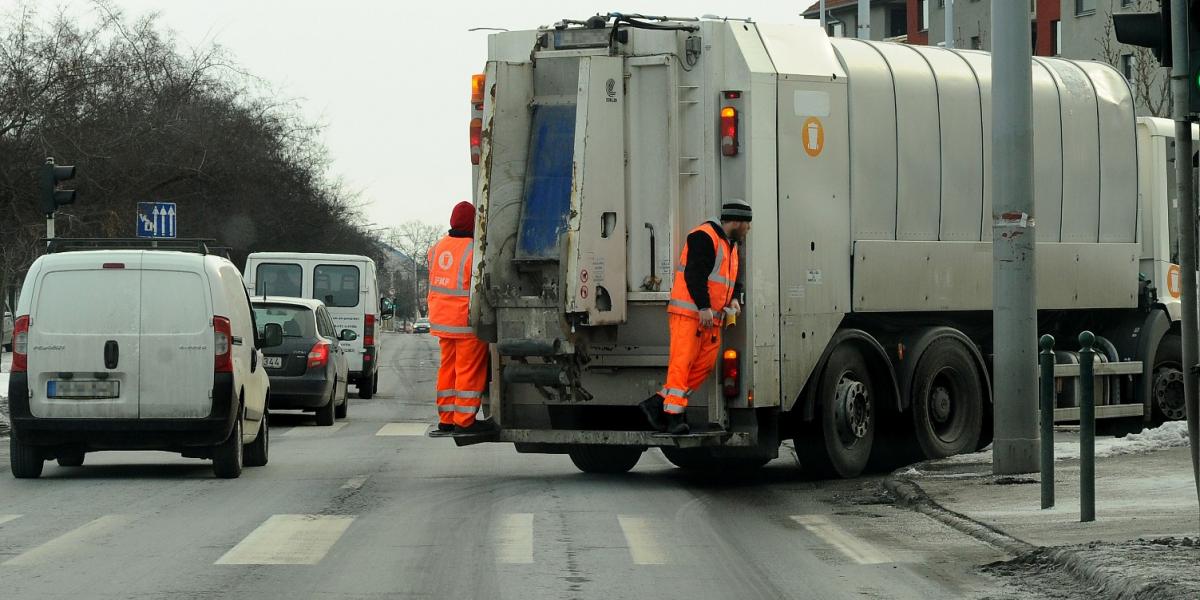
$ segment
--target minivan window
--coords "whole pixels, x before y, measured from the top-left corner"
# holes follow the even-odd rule
[[[35,325],[45,333],[87,334],[110,333],[139,333],[140,309],[140,271],[119,269],[50,272],[43,278],[33,319]]]
[[[328,307],[353,307],[358,306],[360,293],[360,276],[358,267],[349,265],[319,265],[314,268],[313,293],[313,299],[322,300]]]
[[[210,323],[210,315],[207,302],[208,290],[198,274],[190,272],[143,270],[142,278],[141,330],[143,334],[175,334],[200,332],[208,328]]]
[[[264,331],[266,323],[278,323],[282,328],[284,337],[299,338],[315,338],[316,325],[313,312],[306,308],[286,305],[270,305],[256,304],[253,308],[259,336],[265,335]]]
[[[301,266],[297,264],[263,263],[256,268],[255,295],[262,296],[302,297],[302,283],[303,271]]]
[[[317,328],[319,333],[323,336],[329,338],[336,337],[333,331],[333,327],[324,309],[320,308],[317,312]]]

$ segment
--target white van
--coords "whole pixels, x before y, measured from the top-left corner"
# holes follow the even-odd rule
[[[39,477],[45,460],[55,459],[63,466],[79,466],[87,451],[148,449],[178,452],[188,457],[211,458],[218,477],[238,477],[244,464],[257,467],[267,463],[269,442],[267,406],[270,385],[259,348],[281,343],[282,333],[277,324],[259,340],[240,273],[230,260],[209,254],[202,244],[197,252],[128,250],[54,251],[36,260],[28,272],[17,305],[9,404],[12,425],[11,462],[14,477]]]
[[[356,333],[357,339],[348,343],[354,349],[347,356],[349,364],[349,382],[357,387],[359,398],[369,399],[378,389],[378,359],[381,346],[378,327],[381,322],[381,309],[376,264],[367,256],[335,254],[273,252],[261,252],[248,255],[244,274],[246,289],[254,296],[279,296],[318,299],[324,303],[337,331],[348,329]]]

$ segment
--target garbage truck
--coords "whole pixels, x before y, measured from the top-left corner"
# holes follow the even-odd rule
[[[489,36],[486,70],[473,78],[470,137],[477,219],[471,300],[471,327],[492,346],[492,378],[484,410],[498,427],[492,434],[454,437],[459,445],[501,441],[524,453],[566,453],[583,472],[627,472],[648,448],[658,447],[672,463],[687,469],[756,467],[778,456],[781,441],[792,440],[801,467],[818,475],[850,477],[908,447],[933,458],[977,450],[991,438],[992,300],[991,67],[985,52],[830,37],[814,22],[773,25],[733,19],[655,17],[612,13]],[[1136,118],[1129,84],[1112,66],[1094,62],[1038,57],[1033,60],[1034,214],[1021,216],[1036,237],[1038,329],[1058,338],[1057,419],[1079,419],[1072,367],[1078,372],[1077,334],[1088,329],[1099,335],[1097,411],[1101,417],[1182,418],[1178,287],[1170,121]],[[693,433],[675,437],[652,431],[636,404],[663,386],[669,349],[666,303],[687,231],[716,215],[726,199],[745,199],[754,209],[753,231],[741,247],[745,311],[726,332],[711,381],[691,395],[686,414]]]

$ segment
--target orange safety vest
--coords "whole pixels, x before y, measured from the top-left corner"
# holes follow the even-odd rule
[[[431,248],[429,255],[429,282],[428,303],[431,334],[444,338],[470,338],[475,336],[469,324],[469,305],[471,269],[473,252],[473,238],[445,236]]]
[[[711,308],[718,320],[722,317],[724,308],[728,306],[732,300],[736,277],[738,272],[738,253],[736,247],[716,233],[710,224],[706,223],[695,228],[689,234],[701,231],[707,234],[713,241],[715,252],[715,259],[713,268],[708,277],[707,284]],[[676,269],[668,309],[669,313],[699,318],[699,309],[689,292],[686,284],[685,275],[688,254],[686,239]]]

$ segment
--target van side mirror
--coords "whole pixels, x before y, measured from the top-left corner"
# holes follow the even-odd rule
[[[283,341],[283,330],[281,325],[277,323],[269,323],[264,326],[263,344],[263,348],[270,348],[282,345]]]
[[[353,341],[358,338],[357,334],[353,331],[348,329],[344,329],[340,332],[339,339],[341,341]]]

